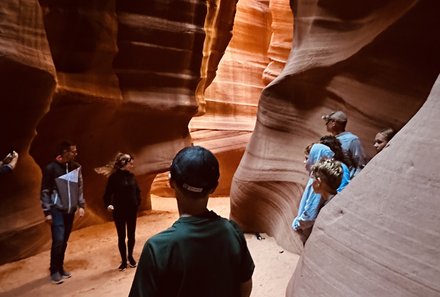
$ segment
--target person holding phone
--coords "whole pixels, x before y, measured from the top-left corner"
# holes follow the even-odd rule
[[[17,152],[13,150],[13,151],[8,154],[1,162],[0,160],[0,175],[2,175],[13,171],[18,161],[18,156],[19,156]]]

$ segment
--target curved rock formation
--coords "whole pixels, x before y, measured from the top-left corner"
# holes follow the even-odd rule
[[[83,166],[85,197],[87,201],[86,219],[74,223],[78,227],[104,221],[107,217],[102,206],[102,194],[106,180],[95,173],[93,169],[106,163],[118,151],[129,151],[135,155],[137,176],[142,187],[143,209],[151,208],[149,196],[151,184],[156,174],[167,170],[172,158],[179,149],[191,143],[188,127],[189,120],[197,113],[203,113],[205,108],[204,91],[213,80],[218,63],[231,37],[236,1],[232,0],[216,3],[209,1],[175,1],[168,3],[161,1],[102,1],[98,0],[82,1],[34,0],[15,1],[5,0],[0,7],[0,59],[4,66],[0,71],[3,101],[10,112],[0,119],[7,143],[2,141],[0,153],[5,154],[12,147],[19,151],[21,157],[15,173],[1,180],[1,216],[5,221],[0,230],[0,263],[31,255],[37,250],[48,247],[50,232],[44,223],[39,198],[41,174],[37,165],[44,166],[56,155],[59,142],[67,138],[77,143],[79,151],[78,160]]]
[[[278,75],[286,62],[290,50],[293,32],[293,17],[288,2],[277,0],[266,1],[256,0],[244,0],[238,2],[232,37],[224,56],[220,62],[215,79],[205,92],[206,108],[206,114],[200,117],[194,117],[190,123],[191,134],[194,143],[211,149],[219,159],[221,176],[219,186],[213,194],[215,196],[229,196],[232,177],[236,170],[255,125],[259,95],[264,87]],[[155,189],[155,193],[161,193]]]
[[[376,132],[385,126],[400,128],[415,114],[425,101],[440,69],[440,60],[438,54],[440,47],[439,35],[431,32],[439,26],[437,1],[370,1],[361,3],[356,1],[316,1],[294,1],[295,25],[294,46],[287,63],[280,76],[264,89],[260,98],[256,127],[234,178],[231,188],[231,218],[237,221],[246,231],[265,232],[276,237],[283,247],[297,253],[302,252],[302,245],[290,226],[295,215],[306,176],[303,166],[303,148],[326,133],[321,116],[333,110],[345,110],[349,116],[348,129],[360,137],[369,156],[373,156],[372,141]]]
[[[389,146],[373,159],[363,171],[344,191],[339,194],[321,211],[293,277],[290,281],[286,296],[402,296],[406,297],[427,296],[440,296],[440,251],[438,247],[440,240],[439,227],[440,223],[438,191],[440,187],[440,162],[433,161],[440,159],[440,120],[438,116],[440,109],[440,75],[427,101],[418,112],[392,140]]]
[[[0,176],[0,263],[19,257],[37,252],[47,241],[47,237],[38,236],[49,231],[46,226],[40,224],[43,218],[39,201],[39,194],[41,173],[39,168],[30,155],[29,150],[30,144],[36,133],[35,128],[43,115],[48,111],[52,94],[55,88],[56,80],[55,68],[53,64],[39,5],[36,1],[30,0],[24,1],[4,0],[0,7],[0,81],[1,99],[0,133],[2,137],[0,141],[0,154],[2,159],[11,150],[16,150],[19,154],[19,161],[13,173]],[[25,229],[32,239],[25,239],[17,235]]]
[[[290,50],[293,32],[292,24],[293,20],[292,14],[286,1],[274,0],[269,1],[251,0],[238,1],[232,38],[216,72],[216,78],[205,92],[206,112],[202,117],[195,117],[191,120],[190,127],[193,130],[207,129],[229,131],[244,131],[251,132],[254,128],[259,96],[263,88],[277,76],[278,76],[286,61]]]

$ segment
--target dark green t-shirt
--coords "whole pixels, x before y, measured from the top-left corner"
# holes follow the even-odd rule
[[[211,211],[201,216],[181,217],[168,229],[150,238],[145,244],[133,282],[129,297],[145,296],[154,297],[171,296],[190,297],[229,297],[240,296],[240,285],[251,278],[255,267],[243,234],[235,223],[219,216]]]

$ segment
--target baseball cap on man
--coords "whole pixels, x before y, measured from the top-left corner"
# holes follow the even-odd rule
[[[180,150],[174,158],[171,165],[170,170],[171,178],[175,181],[177,185],[191,192],[198,193],[210,191],[216,187],[219,179],[219,163],[215,156],[208,150],[200,146],[191,146]]]
[[[336,111],[326,115],[322,116],[322,119],[326,121],[328,121],[333,120],[337,122],[346,123],[347,121],[347,117],[345,113],[341,111]]]

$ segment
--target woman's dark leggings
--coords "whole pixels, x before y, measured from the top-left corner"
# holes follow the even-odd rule
[[[128,248],[128,257],[132,257],[135,243],[135,233],[136,227],[137,211],[136,209],[132,210],[118,211],[115,209],[113,216],[117,231],[118,239],[118,245],[122,263],[127,263],[127,250]],[[127,244],[127,248],[125,242],[126,235],[128,239]]]

